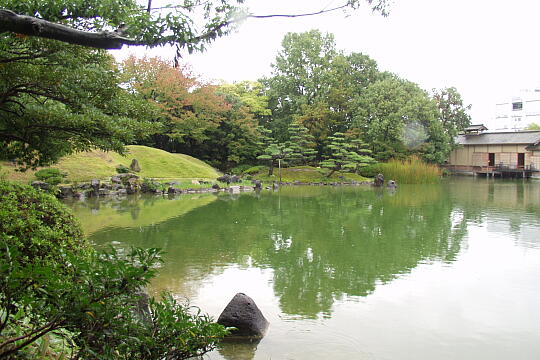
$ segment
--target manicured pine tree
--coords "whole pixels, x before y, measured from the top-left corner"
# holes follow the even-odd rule
[[[327,158],[320,163],[321,167],[331,169],[327,176],[330,177],[334,172],[339,171],[356,172],[359,168],[375,162],[373,158],[369,155],[370,151],[365,146],[362,142],[356,139],[351,140],[347,139],[343,133],[337,132],[333,136],[329,137],[330,143],[328,147],[331,153]]]
[[[287,146],[290,144],[283,143],[279,143],[271,137],[272,135],[272,130],[267,129],[263,127],[259,127],[258,129],[261,134],[261,140],[259,144],[261,147],[263,153],[256,158],[265,162],[268,162],[269,170],[268,174],[269,176],[273,175],[273,170],[275,166],[277,161],[287,161],[290,157],[293,150]]]
[[[314,160],[317,153],[317,151],[313,148],[315,145],[313,136],[309,134],[309,130],[298,122],[294,122],[289,125],[288,129],[289,137],[288,146],[292,151],[290,155],[291,160],[291,164],[307,165]]]

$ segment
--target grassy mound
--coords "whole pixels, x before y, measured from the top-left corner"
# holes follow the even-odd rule
[[[128,153],[124,156],[111,152],[105,152],[96,150],[88,152],[74,154],[63,158],[53,167],[67,173],[66,182],[88,181],[92,179],[106,179],[115,174],[117,165],[130,166],[132,159],[137,159],[141,168],[138,175],[142,177],[168,179],[214,179],[220,175],[214,168],[199,160],[187,155],[169,153],[165,151],[149,147],[132,145],[127,147]],[[1,169],[4,177],[9,180],[23,182],[35,180],[34,171],[17,172],[16,167],[9,163],[3,162]]]

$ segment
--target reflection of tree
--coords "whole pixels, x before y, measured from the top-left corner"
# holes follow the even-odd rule
[[[344,295],[365,296],[373,291],[378,283],[385,283],[404,273],[408,272],[420,262],[433,260],[452,261],[460,251],[460,241],[465,232],[465,217],[452,227],[453,204],[449,195],[439,186],[425,186],[421,189],[403,186],[391,197],[386,191],[378,192],[368,188],[329,188],[301,187],[281,189],[279,193],[262,193],[260,197],[245,194],[232,201],[224,200],[213,201],[202,207],[194,208],[182,216],[168,219],[158,224],[132,229],[112,229],[94,234],[92,240],[102,244],[116,241],[134,246],[159,247],[166,251],[165,264],[156,281],[157,287],[166,287],[175,291],[188,292],[185,286],[186,281],[201,281],[210,274],[218,272],[226,265],[237,264],[247,267],[246,257],[252,266],[274,268],[274,290],[279,299],[283,313],[315,318],[319,314],[330,314],[333,302]],[[152,206],[141,206],[140,218],[146,218],[145,210]]]
[[[446,199],[440,199],[443,195],[440,187],[425,188],[426,192],[410,191],[403,188],[394,196],[368,191],[357,192],[352,189],[342,189],[326,192],[317,197],[281,199],[282,208],[285,200],[289,202],[286,208],[303,210],[280,217],[280,239],[288,239],[285,247],[276,246],[267,253],[268,259],[275,271],[275,290],[279,297],[284,312],[306,316],[315,316],[319,313],[328,313],[335,298],[343,295],[364,296],[372,292],[378,282],[385,283],[395,278],[398,274],[408,272],[421,261],[432,260],[452,261],[460,250],[460,242],[463,232],[453,232],[451,220],[452,204]],[[309,209],[316,209],[320,216],[309,216]]]

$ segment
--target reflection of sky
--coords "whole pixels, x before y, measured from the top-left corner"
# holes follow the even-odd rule
[[[453,264],[434,262],[423,264],[387,284],[379,284],[374,292],[366,297],[346,298],[335,302],[330,318],[305,319],[299,320],[280,311],[279,303],[273,292],[273,270],[230,266],[220,274],[205,279],[192,301],[216,317],[236,292],[243,292],[252,297],[271,323],[268,334],[257,347],[255,359],[480,359],[534,359],[540,352],[540,312],[535,310],[540,302],[540,291],[536,286],[540,273],[540,249],[516,245],[503,235],[498,235],[485,225],[469,225],[468,247]],[[223,359],[217,351],[210,355],[210,359]]]

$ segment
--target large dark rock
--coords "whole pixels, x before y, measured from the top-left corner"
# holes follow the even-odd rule
[[[73,188],[70,186],[58,186],[59,191],[57,195],[58,197],[63,199],[67,198],[75,196],[74,195]]]
[[[237,329],[233,331],[232,330],[231,335],[245,337],[263,337],[267,330],[269,323],[263,315],[253,300],[248,296],[242,293],[237,293],[223,311],[219,317],[217,322],[222,325],[228,327],[234,327]]]

